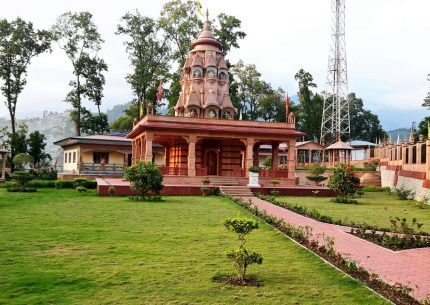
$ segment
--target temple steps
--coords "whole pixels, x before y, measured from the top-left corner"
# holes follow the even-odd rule
[[[220,189],[221,193],[227,195],[237,197],[252,197],[254,196],[249,187],[245,186],[221,186]]]
[[[240,184],[237,178],[231,177],[209,177],[210,185],[219,186],[236,186],[240,185]]]

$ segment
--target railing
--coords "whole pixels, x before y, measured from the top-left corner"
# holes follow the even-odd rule
[[[121,163],[119,164],[116,163],[108,164],[86,163],[81,163],[79,167],[80,169],[80,173],[83,174],[113,174],[120,175],[124,173],[124,169],[126,165]]]
[[[287,169],[260,169],[259,174],[260,177],[275,178],[288,178],[288,173]]]
[[[163,175],[182,176],[187,176],[188,174],[188,169],[183,167],[182,168],[176,167],[159,167],[160,170]]]

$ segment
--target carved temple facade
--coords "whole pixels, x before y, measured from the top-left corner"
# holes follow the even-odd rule
[[[132,163],[134,164],[140,160],[154,161],[153,146],[158,144],[164,147],[164,166],[159,167],[165,177],[165,182],[176,183],[200,182],[210,176],[243,178],[244,184],[248,173],[248,169],[253,166],[258,166],[260,145],[270,144],[272,148],[272,169],[260,170],[260,178],[265,179],[278,178],[282,184],[296,184],[295,169],[295,149],[296,139],[304,134],[296,131],[294,114],[289,115],[286,123],[262,122],[235,120],[236,112],[230,99],[228,70],[220,42],[214,38],[210,23],[207,19],[203,31],[194,42],[182,69],[181,92],[175,108],[175,116],[148,115],[134,125],[133,130],[126,136],[132,140]],[[279,167],[279,143],[287,143],[287,160],[285,165]]]

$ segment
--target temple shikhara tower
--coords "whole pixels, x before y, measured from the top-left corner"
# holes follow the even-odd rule
[[[182,69],[182,78],[181,82],[182,88],[178,101],[175,107],[175,115],[179,116],[205,118],[216,118],[233,119],[235,110],[229,96],[229,77],[224,55],[221,50],[221,43],[214,38],[211,28],[210,22],[206,19],[204,29],[196,41],[192,42],[192,51],[190,51]]]
[[[181,84],[182,88],[175,108],[175,116],[148,115],[134,125],[133,130],[126,136],[132,140],[132,163],[142,160],[155,162],[163,173],[165,184],[200,184],[202,179],[231,179],[243,185],[247,184],[248,168],[259,165],[260,145],[271,145],[272,169],[260,169],[260,183],[267,184],[269,180],[275,178],[280,180],[281,185],[296,184],[295,169],[295,149],[296,139],[304,134],[296,131],[294,114],[290,114],[283,123],[236,120],[237,114],[229,95],[229,74],[221,43],[214,37],[210,22],[207,18],[203,30],[196,40],[192,42],[192,47],[181,70],[182,75]],[[279,147],[280,143],[284,143],[280,151]]]

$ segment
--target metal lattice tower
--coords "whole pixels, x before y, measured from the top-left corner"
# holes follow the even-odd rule
[[[324,145],[329,145],[341,139],[344,141],[350,140],[350,120],[348,94],[347,65],[346,54],[345,29],[345,0],[331,0],[332,12],[332,29],[329,59],[328,60],[327,85],[326,91],[324,97],[324,104],[321,127],[321,137],[320,142]]]

